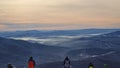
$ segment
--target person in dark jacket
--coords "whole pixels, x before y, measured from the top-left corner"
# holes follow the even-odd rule
[[[8,64],[7,67],[9,68],[13,68],[12,65],[13,64]]]
[[[69,56],[67,56],[64,61],[64,68],[71,68],[70,61],[71,60],[67,57]]]
[[[28,68],[35,68],[35,60],[34,62],[33,57],[30,57],[28,63]]]

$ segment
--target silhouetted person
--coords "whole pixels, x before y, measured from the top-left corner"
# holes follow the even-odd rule
[[[8,64],[7,67],[9,68],[13,68],[11,64]]]
[[[104,68],[108,68],[108,65],[106,64],[104,64]]]
[[[33,57],[30,57],[29,61],[28,62],[28,68],[34,68],[35,66],[35,60],[34,62]]]
[[[70,66],[70,59],[67,57],[69,56],[67,56],[64,61],[64,68],[70,68],[71,64]]]
[[[94,68],[94,65],[90,62],[89,66],[87,67],[90,68]]]

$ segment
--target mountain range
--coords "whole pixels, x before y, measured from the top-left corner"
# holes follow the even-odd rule
[[[108,33],[116,31],[119,31],[120,29],[81,29],[79,30],[51,30],[47,31],[39,30],[34,30],[20,31],[12,31],[8,32],[10,31],[6,32],[0,32],[0,37],[38,37],[36,38],[43,37],[56,36],[62,36],[60,35],[65,36],[70,36],[79,35],[83,35],[87,34],[85,35],[90,34],[99,34],[100,32],[100,34],[104,33]]]
[[[27,61],[31,55],[32,56],[33,56],[36,61],[37,64],[48,62],[56,61],[60,61],[61,57],[62,58],[64,57],[62,56],[64,51],[67,51],[68,49],[63,47],[47,46],[42,44],[32,43],[26,42],[28,41],[16,40],[10,39],[0,38],[0,59],[1,57],[0,63],[0,67],[4,67],[9,63],[11,63],[17,66],[22,66],[20,65],[25,66],[27,65]]]
[[[97,35],[90,37],[79,37],[71,39],[67,41],[65,41],[59,44],[56,45],[58,46],[51,46],[43,44],[37,43],[33,43],[28,41],[20,40],[11,39],[8,37],[13,37],[10,35],[8,36],[4,36],[0,37],[0,58],[1,58],[0,62],[0,66],[1,68],[5,68],[6,67],[8,63],[12,63],[16,68],[27,67],[27,62],[30,56],[33,56],[35,60],[37,65],[36,68],[62,68],[63,66],[63,61],[66,56],[70,56],[69,57],[72,63],[72,67],[74,68],[78,67],[83,68],[87,68],[87,67],[91,61],[95,66],[95,68],[99,68],[103,67],[104,64],[108,64],[108,67],[111,68],[115,68],[115,67],[119,68],[120,66],[120,58],[119,60],[120,54],[120,41],[119,43],[120,37],[120,33],[119,29],[117,32],[116,30],[112,32],[112,31],[106,33],[106,32],[99,35]],[[17,32],[13,33],[16,34],[16,33]],[[29,37],[31,36],[29,35],[28,35]],[[31,32],[30,34],[32,35]],[[7,35],[7,33],[5,34]],[[24,37],[24,34],[23,35]],[[17,36],[18,38],[18,35]]]

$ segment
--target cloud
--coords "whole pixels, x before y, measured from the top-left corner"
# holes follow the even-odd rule
[[[4,0],[0,1],[0,29],[3,30],[17,30],[34,29],[72,29],[89,28],[113,28],[120,27],[120,0],[68,0],[70,1],[66,0]]]
[[[6,26],[2,25],[0,25],[0,29],[2,30],[6,28]]]
[[[43,27],[50,27],[55,26],[59,26],[61,25],[51,24],[47,24],[35,23],[13,23],[4,22],[0,23],[0,25],[3,25],[8,27],[9,28],[30,28]]]
[[[96,23],[93,24],[92,22],[84,23],[75,23],[77,24],[72,23],[60,24],[51,24],[45,23],[47,24],[35,23],[26,23],[28,24],[24,23],[14,23],[2,22],[4,23],[0,23],[0,28],[1,26],[0,30],[4,30],[2,31],[6,30],[4,31],[8,30],[6,31],[10,30],[8,31],[13,30],[64,30],[68,29],[66,30],[75,29],[79,29],[94,28],[119,28],[120,26],[119,22],[117,23],[112,24],[114,23],[103,23],[99,22],[98,24]]]
[[[34,30],[32,29],[39,30],[54,30],[63,29],[61,30],[68,28],[66,29],[70,29],[69,26],[70,28],[72,24],[50,24],[46,23],[48,24],[45,24],[41,23],[43,24],[39,23],[26,23],[28,24],[24,23],[13,23],[4,22],[0,23],[1,27],[2,26],[5,26],[4,28],[2,27],[1,28],[0,30],[4,30],[2,29],[7,30]],[[76,27],[74,24],[72,27]]]

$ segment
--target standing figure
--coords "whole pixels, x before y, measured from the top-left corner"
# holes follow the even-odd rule
[[[104,68],[108,68],[108,65],[106,64],[104,64]]]
[[[35,66],[35,60],[34,62],[33,57],[30,57],[29,61],[28,62],[28,68],[34,68]]]
[[[87,67],[90,68],[94,68],[94,65],[90,62],[89,66]]]
[[[64,68],[71,68],[70,61],[70,60],[67,56],[64,61]]]
[[[7,67],[9,68],[13,68],[11,64],[8,64]]]

